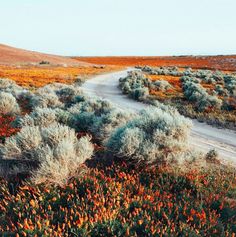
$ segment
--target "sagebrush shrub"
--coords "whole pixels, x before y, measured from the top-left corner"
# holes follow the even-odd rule
[[[140,100],[140,101],[144,100],[148,97],[149,93],[149,89],[145,87],[144,88],[140,88],[132,89],[130,92],[129,96],[134,99],[136,100]]]
[[[92,129],[91,128],[95,122],[95,119],[98,117],[93,113],[95,112],[84,112],[80,113],[77,113],[73,115],[71,122],[71,126],[78,132],[88,132]]]
[[[213,149],[209,151],[205,156],[207,162],[209,162],[213,163],[218,162],[219,155],[217,151],[214,149]]]
[[[139,68],[144,72],[146,72],[150,74],[151,75],[165,75],[178,76],[182,76],[183,74],[183,73],[179,71],[178,67],[156,67],[154,68],[147,66]]]
[[[41,145],[42,141],[42,139],[39,127],[33,126],[27,126],[22,128],[20,132],[19,132],[14,136],[6,139],[6,140],[5,144],[0,147],[0,154],[1,152],[3,158],[8,159],[13,159],[17,158],[24,159],[28,159],[33,158],[35,149],[36,149]]]
[[[140,98],[145,95],[147,95],[149,94],[148,87],[150,87],[151,83],[150,79],[148,79],[145,75],[140,72],[136,71],[131,71],[130,73],[129,71],[127,77],[119,79],[119,86],[123,92],[123,93],[132,95],[130,96]]]
[[[79,75],[79,77],[77,77],[75,82],[77,86],[81,86],[86,80],[87,79],[83,77],[82,79]]]
[[[172,88],[172,86],[168,81],[164,80],[158,80],[152,83],[152,88],[156,90],[164,92],[167,91],[167,90]]]
[[[66,137],[59,142],[56,146],[51,146],[45,145],[47,146],[36,154],[41,158],[41,163],[39,169],[33,173],[32,181],[36,183],[55,183],[60,185],[64,185],[71,178],[80,175],[80,173],[83,169],[82,165],[86,160],[92,157],[94,148],[91,142],[89,137],[83,137],[74,143],[73,139]]]
[[[54,92],[48,93],[41,93],[37,92],[32,98],[30,102],[32,108],[36,107],[45,108],[49,107],[50,108],[58,108],[63,107],[63,103],[62,103]]]
[[[76,143],[77,139],[76,135],[75,130],[70,128],[67,126],[56,123],[57,124],[53,124],[47,127],[42,128],[41,133],[44,143],[49,145],[49,146],[53,147],[59,143],[61,141],[65,139],[71,142],[72,143]]]
[[[83,96],[83,94],[80,88],[72,85],[64,85],[61,89],[57,90],[56,91],[57,96],[59,97],[60,101],[68,106],[69,106],[75,102],[76,102],[76,98],[79,96]]]
[[[38,183],[43,182],[51,182],[59,184],[64,184],[69,178],[74,176],[81,171],[80,167],[86,159],[90,159],[93,153],[94,148],[92,143],[90,141],[90,137],[83,137],[78,140],[75,131],[67,126],[56,123],[53,123],[47,127],[31,126],[26,126],[21,129],[21,131],[14,136],[7,138],[5,144],[0,146],[0,153],[3,158],[8,159],[32,159],[40,162],[40,168],[33,172],[33,181]]]
[[[185,148],[189,131],[191,125],[190,121],[182,116],[176,111],[170,113],[158,108],[152,107],[143,111],[142,111],[136,119],[132,120],[126,125],[116,130],[107,142],[107,148],[118,156],[129,158],[137,162],[142,162],[149,163],[178,161],[178,154],[182,152]]]
[[[14,81],[7,79],[1,79],[0,77],[0,92],[4,92],[12,94],[15,98],[16,97],[25,90],[21,87],[16,84],[15,81]]]
[[[126,112],[122,110],[116,109],[114,109],[110,111],[110,112],[98,117],[94,118],[93,123],[93,124],[91,127],[90,131],[94,136],[95,137],[100,140],[104,143],[109,137],[116,128],[122,126],[127,123],[130,119],[134,117],[134,116],[135,115],[130,112]]]
[[[39,107],[34,110],[33,111],[29,116],[32,118],[34,126],[39,126],[44,127],[48,126],[53,123],[56,122],[57,116],[56,118],[56,113],[53,109],[47,108],[41,108]],[[23,120],[22,123],[24,123],[24,117],[21,119]]]
[[[230,75],[228,76],[226,76],[224,77],[225,87],[229,92],[231,95],[236,96],[236,76]]]
[[[222,105],[222,100],[217,97],[218,96],[209,95],[206,90],[207,89],[203,88],[199,83],[192,82],[190,78],[189,78],[183,77],[185,78],[182,78],[183,85],[183,89],[185,97],[190,101],[194,102],[196,105],[198,111],[204,111],[208,109],[217,108],[215,109],[220,109]]]
[[[11,115],[20,113],[20,109],[18,104],[15,98],[12,94],[4,92],[0,92],[0,115]]]

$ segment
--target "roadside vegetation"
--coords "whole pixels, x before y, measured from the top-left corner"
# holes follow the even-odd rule
[[[79,78],[87,78],[95,75],[118,70],[122,67],[114,66],[78,66],[74,67],[68,66],[53,66],[43,64],[39,66],[0,66],[0,78],[8,78],[15,81],[19,85],[28,88],[38,88],[46,85],[50,83],[60,83],[71,84],[75,82]]]
[[[165,104],[176,107],[180,113],[191,118],[195,118],[213,125],[226,128],[235,129],[236,119],[236,75],[233,73],[225,73],[218,71],[203,70],[181,69],[174,67],[167,67],[153,68],[145,66],[147,67],[138,67],[141,71],[136,71],[130,72],[128,76],[120,79],[120,87],[124,93],[129,95],[132,98],[154,104],[156,100]]]
[[[1,137],[0,144],[0,209],[0,233],[4,236],[233,236],[236,231],[236,175],[234,168],[221,164],[215,150],[204,154],[194,151],[188,144],[188,138],[191,126],[190,120],[181,115],[175,108],[156,102],[149,108],[136,114],[118,109],[105,100],[85,96],[79,86],[81,82],[70,85],[59,83],[50,84],[32,91],[18,85],[12,80],[0,79],[0,118],[2,122],[0,126]],[[147,77],[141,74],[131,73],[128,77],[135,77],[135,82],[126,83],[126,89],[130,96],[141,100],[149,97],[149,88],[152,83]],[[173,85],[161,82],[153,85],[159,89],[168,91]],[[128,90],[134,90],[133,94]]]

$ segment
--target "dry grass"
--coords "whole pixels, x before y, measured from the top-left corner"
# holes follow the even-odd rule
[[[25,87],[41,87],[54,82],[69,84],[73,83],[78,76],[81,77],[86,78],[90,77],[94,75],[100,74],[121,69],[121,67],[113,66],[100,67],[92,66],[75,67],[49,66],[40,67],[34,66],[17,67],[9,66],[0,66],[0,78],[8,78],[14,80],[19,85]]]

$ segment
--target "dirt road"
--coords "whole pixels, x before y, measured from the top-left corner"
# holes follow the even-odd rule
[[[236,133],[233,131],[225,129],[219,129],[211,126],[204,123],[200,123],[194,120],[190,138],[190,145],[194,148],[204,152],[214,148],[219,152],[221,158],[230,161],[236,162]],[[126,77],[128,70],[121,71],[97,76],[89,80],[82,85],[82,89],[84,90],[86,94],[93,96],[97,96],[101,98],[106,99],[116,105],[116,106],[126,110],[139,111],[143,109],[148,107],[148,105],[140,102],[135,101],[122,94],[121,90],[118,87],[120,77]]]

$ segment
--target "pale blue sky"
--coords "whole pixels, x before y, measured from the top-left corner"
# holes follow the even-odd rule
[[[0,43],[8,44],[14,46],[27,49],[63,55],[79,55],[83,56],[90,55],[171,55],[196,54],[236,54],[236,0],[115,0],[0,0]]]

